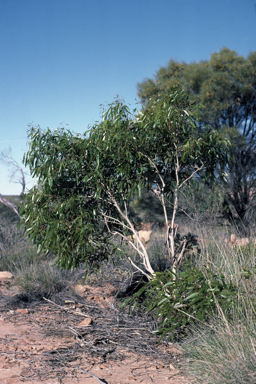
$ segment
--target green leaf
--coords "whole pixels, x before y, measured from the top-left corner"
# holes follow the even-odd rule
[[[201,293],[199,292],[195,292],[191,294],[184,299],[184,301],[190,300],[190,299],[195,297],[199,295]]]

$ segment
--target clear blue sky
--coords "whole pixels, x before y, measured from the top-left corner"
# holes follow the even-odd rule
[[[152,78],[158,68],[166,65],[171,58],[188,63],[210,58],[211,53],[216,52],[225,46],[246,57],[252,51],[256,50],[256,0],[0,0],[0,150],[12,148],[13,157],[21,163],[23,154],[27,149],[27,134],[28,124],[40,125],[44,129],[48,128],[67,127],[72,131],[82,133],[95,121],[100,120],[100,104],[108,104],[118,94],[134,107],[137,99],[137,83],[148,77]],[[0,163],[0,193],[4,195],[21,193],[19,184],[9,183],[8,169]],[[33,183],[31,177],[27,176],[28,188],[32,187]]]

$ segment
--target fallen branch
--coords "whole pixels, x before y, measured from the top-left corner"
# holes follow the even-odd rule
[[[103,381],[99,379],[99,378],[89,371],[84,370],[81,368],[77,366],[75,367],[85,373],[90,375],[94,378],[100,383],[104,384],[108,384],[107,383],[105,380]]]
[[[61,309],[65,310],[66,312],[71,313],[77,315],[78,315],[89,318],[90,317],[92,317],[81,312],[75,311],[73,311],[57,304],[50,300],[45,298],[44,296],[43,298],[44,300],[54,305],[55,306],[56,306]]]

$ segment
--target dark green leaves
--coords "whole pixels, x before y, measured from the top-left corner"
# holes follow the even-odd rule
[[[184,268],[184,270],[175,275],[169,270],[162,273],[157,273],[154,279],[145,286],[143,291],[135,294],[134,298],[126,300],[125,304],[133,302],[137,300],[141,300],[140,305],[145,306],[148,311],[153,311],[155,315],[159,320],[159,327],[158,332],[162,337],[168,333],[168,337],[175,339],[182,337],[183,333],[188,331],[188,325],[197,321],[206,321],[212,316],[219,306],[227,313],[234,310],[237,300],[237,288],[232,282],[226,283],[222,277],[212,273],[208,268],[204,271],[190,265]],[[140,297],[143,292],[144,296]]]
[[[42,250],[51,250],[58,255],[59,264],[66,268],[75,268],[80,262],[87,261],[91,264],[97,264],[108,257],[115,248],[111,245],[110,238],[113,233],[127,234],[127,227],[132,229],[129,213],[129,202],[141,188],[151,189],[153,184],[164,182],[163,194],[171,199],[173,195],[173,184],[177,183],[176,170],[178,169],[180,185],[195,171],[206,163],[210,170],[214,169],[216,162],[224,161],[227,142],[214,131],[199,131],[196,122],[196,108],[190,104],[187,95],[176,90],[171,90],[163,99],[155,101],[150,107],[137,114],[135,119],[131,115],[128,107],[119,101],[112,103],[104,113],[102,122],[95,124],[90,131],[81,136],[62,129],[44,131],[39,128],[31,128],[29,133],[30,141],[30,149],[24,157],[24,164],[30,167],[31,174],[38,178],[38,186],[33,188],[25,197],[21,213],[27,233]]]

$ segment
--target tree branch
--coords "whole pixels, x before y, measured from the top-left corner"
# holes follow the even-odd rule
[[[17,206],[6,199],[0,194],[0,201],[5,205],[13,210],[18,216],[20,219],[20,215],[19,215]]]

